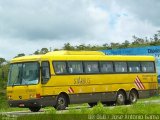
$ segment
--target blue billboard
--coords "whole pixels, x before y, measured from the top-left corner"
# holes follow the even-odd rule
[[[158,74],[158,79],[159,77],[158,81],[160,84],[160,46],[148,46],[146,47],[130,48],[120,49],[106,50],[102,50],[102,52],[106,53],[104,54],[113,55],[143,55],[154,56],[156,59],[156,66]]]

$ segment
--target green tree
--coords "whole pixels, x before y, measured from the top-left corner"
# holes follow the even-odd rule
[[[52,51],[58,51],[60,50],[56,48]]]
[[[21,53],[16,56],[15,57],[15,58],[25,56],[25,54],[23,53]]]
[[[111,49],[111,46],[108,44],[106,43],[102,45],[102,49],[104,50],[105,49]]]
[[[39,52],[41,51],[37,50],[32,54],[37,55],[41,53]]]
[[[126,41],[124,42],[120,45],[121,48],[125,48],[129,47],[130,44],[128,40],[124,40]]]
[[[111,48],[114,49],[115,48],[119,48],[120,44],[118,43],[113,43],[112,41],[111,46]]]
[[[158,34],[154,34],[154,41],[157,42],[158,42],[159,38],[158,40]]]
[[[40,51],[40,54],[45,54],[50,51],[46,48],[42,48]]]
[[[4,62],[6,62],[5,58],[0,58],[0,68]]]
[[[64,45],[63,49],[66,50],[75,50],[75,48],[74,47],[69,44],[71,43],[68,43],[64,44]]]
[[[85,50],[86,48],[87,47],[83,44],[79,45],[74,48],[77,50]]]
[[[8,77],[9,66],[9,62],[8,61],[4,61],[6,62],[2,65],[1,64],[0,71],[0,79],[2,79],[6,81],[7,81]]]

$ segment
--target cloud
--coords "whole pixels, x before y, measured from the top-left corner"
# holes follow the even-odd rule
[[[147,21],[151,23],[156,26],[160,26],[160,20],[159,22],[160,14],[159,15],[160,7],[160,1],[158,0],[116,0],[117,5],[118,4],[125,9],[129,11],[136,17],[142,20],[143,21]]]
[[[54,49],[57,48],[61,48],[65,43],[69,42],[73,45],[86,44],[96,45],[95,44],[101,45],[105,43],[116,42],[121,43],[128,39],[131,42],[133,34],[139,37],[152,37],[160,28],[160,21],[157,19],[160,18],[159,10],[160,8],[160,4],[159,0],[136,0],[132,1],[128,0],[67,0],[14,0],[0,0],[0,57],[4,57],[10,59],[20,53],[31,54],[36,50],[45,47]]]
[[[57,42],[49,40],[45,40],[33,41],[29,41],[21,39],[0,39],[0,57],[7,58],[5,59],[9,60],[21,53],[25,53],[27,55],[33,54],[36,50],[40,50],[42,48],[46,48],[50,49],[50,47],[53,49],[57,48],[61,48],[65,42],[63,41],[59,41],[57,45]]]
[[[120,16],[118,21],[117,22],[114,27],[115,27],[114,30],[109,31],[111,32],[110,37],[114,42],[116,41],[121,43],[125,41],[123,40],[130,40],[128,41],[132,42],[132,36],[134,35],[138,37],[144,38],[146,37],[150,38],[151,37],[157,32],[158,28],[159,27],[154,26],[150,23],[147,21],[142,21],[132,16],[127,16],[124,15]],[[115,35],[115,36],[113,35],[114,33]]]
[[[47,1],[41,0],[35,0],[31,1],[21,0],[15,0],[13,1],[9,0],[5,0],[7,1],[0,0],[0,14],[1,18],[0,21],[0,26],[2,26],[2,29],[0,29],[0,35],[6,37],[11,37],[24,39],[31,40],[37,40],[50,39],[55,40],[59,39],[59,40],[63,39],[86,38],[87,38],[93,34],[93,30],[97,31],[97,29],[101,29],[97,32],[102,31],[101,28],[104,29],[105,27],[103,26],[106,19],[106,15],[107,14],[102,11],[98,7],[94,6],[93,2],[89,0],[90,1],[82,0],[68,0],[70,1],[62,0],[45,0]]]
[[[81,39],[82,42],[88,40],[99,40],[109,42],[113,41],[112,39],[115,33],[119,35],[123,33],[132,31],[133,35],[138,33],[136,31],[145,26],[151,26],[150,28],[156,26],[160,26],[158,18],[160,17],[159,11],[160,5],[158,0],[149,1],[151,0],[141,1],[143,0],[137,1],[121,0],[123,1],[115,0],[111,1],[105,0],[98,1],[98,0],[53,0],[35,0],[31,1],[21,0],[13,0],[15,1],[7,0],[0,0],[0,17],[1,15],[0,24],[1,28],[0,29],[0,33],[1,37],[6,38],[11,38],[27,40],[33,41],[46,40],[54,40],[63,41],[67,40],[72,42],[77,39]],[[122,39],[129,39],[129,37],[126,38],[120,37],[118,41],[122,41]],[[132,26],[132,23],[136,24],[136,26]],[[154,24],[152,26],[150,24]],[[121,31],[118,30],[121,29]]]
[[[157,23],[159,22],[154,21],[152,17],[155,15],[153,14],[157,14],[157,16],[160,16],[157,11],[159,11],[160,7],[155,7],[155,9],[152,9],[152,13],[151,11],[150,14],[147,15],[147,8],[149,5],[150,4],[151,6],[157,3],[158,5],[159,3],[159,1],[151,1],[147,0],[147,3],[145,3],[145,1],[140,0],[140,2],[138,1],[120,0],[122,1],[116,0],[114,0],[110,3],[109,3],[104,0],[105,3],[110,5],[108,8],[108,10],[110,14],[110,28],[111,28],[107,36],[110,41],[122,43],[125,40],[129,40],[131,43],[132,39],[132,36],[135,35],[139,37],[145,38],[146,37],[150,38],[151,37],[159,30],[160,30],[160,24]],[[141,13],[144,13],[144,15],[141,15]],[[138,12],[134,12],[134,10],[136,11]],[[139,6],[139,7],[136,6],[140,5]],[[149,7],[148,9],[150,9]],[[146,7],[143,7],[144,6]],[[142,12],[139,12],[140,11]]]

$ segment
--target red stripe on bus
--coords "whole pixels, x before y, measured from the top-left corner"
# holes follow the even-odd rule
[[[138,77],[136,78],[142,89],[144,89],[144,87],[142,83]]]
[[[142,84],[141,83],[137,77],[136,79],[137,83],[140,85],[141,89],[144,89]]]
[[[71,87],[68,89],[69,93],[74,93],[74,89],[73,91],[72,87]]]
[[[70,87],[70,88],[72,92],[73,94],[74,92],[74,91],[72,87]]]
[[[136,86],[140,89],[142,89],[137,80],[135,80],[135,82]]]
[[[143,88],[144,90],[145,88],[145,87],[141,81],[138,76],[137,77]]]
[[[69,93],[73,93],[72,92],[69,88],[68,91]]]

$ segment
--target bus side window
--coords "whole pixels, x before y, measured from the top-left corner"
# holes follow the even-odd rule
[[[71,75],[73,73],[74,74],[79,73],[83,73],[83,66],[82,62],[78,62],[74,61],[76,62],[72,61],[69,61],[68,64],[69,71],[68,69],[68,71]]]
[[[113,71],[113,63],[111,62],[100,62],[100,71],[103,73],[112,73]]]
[[[88,73],[99,73],[98,62],[84,62],[85,68],[85,72]]]
[[[154,63],[155,62],[141,62],[142,70],[142,72],[155,72]]]
[[[129,72],[134,72],[132,73],[140,72],[140,62],[128,62]]]
[[[50,71],[49,62],[45,61],[43,61],[42,64],[42,70],[41,68],[42,72],[41,70],[42,74],[42,82],[43,84],[47,83],[50,78]]]
[[[58,62],[53,62],[53,64],[54,70],[56,74],[66,74],[67,72],[67,68],[66,70],[67,66],[66,68],[66,62],[60,62],[62,61]]]
[[[117,72],[119,72],[124,73],[122,72],[127,72],[127,63],[125,62],[115,62],[115,71]]]

